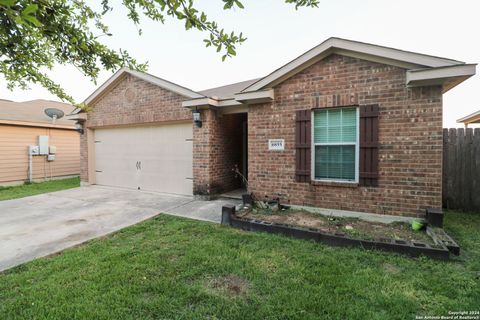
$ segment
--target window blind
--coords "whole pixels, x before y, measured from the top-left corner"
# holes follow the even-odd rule
[[[315,149],[314,153],[315,177],[317,179],[350,180],[355,180],[356,166],[357,121],[357,109],[352,106],[347,108],[324,109],[314,110],[314,139]]]

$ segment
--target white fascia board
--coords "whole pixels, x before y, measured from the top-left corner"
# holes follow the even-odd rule
[[[72,115],[81,113],[86,112],[80,108],[79,109],[78,107],[74,109],[70,114]]]
[[[364,56],[369,56],[371,61],[375,61],[376,56],[380,62],[396,61],[405,64],[406,67],[431,67],[433,68],[463,64],[463,62],[449,59],[400,50],[371,44],[348,40],[337,38],[330,38],[312,49],[276,70],[243,90],[242,92],[256,91],[265,88],[284,80],[316,62],[335,52],[342,53],[348,52],[353,53],[358,53]]]
[[[72,114],[66,115],[66,119],[75,121],[82,120],[84,121],[88,119],[88,117],[87,113],[83,112],[80,112],[82,113]]]
[[[127,71],[134,76],[144,80],[158,86],[183,96],[192,99],[206,97],[194,91],[179,85],[163,79],[157,77],[150,74],[136,71],[132,70]]]
[[[443,67],[423,69],[407,70],[406,75],[406,83],[409,87],[433,85],[443,85],[448,82],[452,84],[447,88],[449,89],[468,78],[476,74],[476,64],[462,64],[464,65],[459,65]]]
[[[234,107],[238,106],[243,105],[243,103],[235,100],[233,99],[224,99],[226,100],[222,100],[218,101],[218,107],[226,108],[229,107]]]
[[[249,106],[245,104],[240,104],[233,106],[223,107],[218,109],[221,113],[222,114],[231,114],[244,113],[248,113],[248,110]]]
[[[221,108],[234,107],[242,105],[242,103],[237,101],[233,99],[218,100],[212,97],[208,97],[210,98],[205,98],[193,99],[182,102],[182,106],[186,108],[205,107],[215,107]]]
[[[478,111],[473,113],[457,120],[456,122],[458,123],[469,122],[472,120],[478,118],[476,117],[480,117],[480,110]]]
[[[124,76],[128,69],[126,68],[121,68],[116,72],[106,81],[99,87],[88,97],[85,99],[84,103],[88,105],[91,103],[98,97],[108,88],[112,85],[117,82]]]
[[[349,57],[356,58],[362,60],[375,62],[381,64],[390,65],[405,69],[416,69],[423,66],[417,64],[396,60],[390,58],[370,55],[365,53],[335,48],[332,48],[331,51],[333,53]]]
[[[91,94],[84,102],[85,104],[89,105],[104,94],[114,85],[120,81],[128,74],[160,87],[191,99],[200,98],[204,96],[187,88],[181,86],[160,78],[154,76],[149,74],[128,69],[124,67],[120,69],[111,77]]]
[[[242,92],[234,95],[235,100],[240,102],[243,103],[249,104],[260,103],[269,102],[274,100],[274,92],[273,88],[268,90],[256,91]]]
[[[217,107],[218,105],[218,101],[214,99],[206,97],[202,98],[200,98],[188,100],[182,102],[182,107],[188,108],[201,107],[207,107],[205,106],[212,107]]]
[[[335,48],[356,52],[358,52],[370,55],[398,61],[402,61],[408,63],[416,65],[423,65],[429,67],[437,67],[464,64],[464,62],[445,58],[412,52],[366,43],[342,39],[336,38],[332,38],[333,42],[331,46]]]

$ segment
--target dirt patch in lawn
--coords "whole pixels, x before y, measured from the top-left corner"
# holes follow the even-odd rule
[[[386,263],[383,266],[384,271],[391,274],[397,274],[401,272],[401,269],[397,266],[392,264]]]
[[[334,233],[339,232],[344,233],[352,237],[369,240],[388,239],[406,240],[434,244],[433,240],[423,231],[412,231],[410,224],[400,222],[396,222],[388,224],[377,222],[372,222],[354,218],[346,218],[327,216],[302,210],[297,210],[291,209],[279,211],[274,211],[266,209],[254,209],[249,211],[239,212],[239,216],[247,218],[279,223],[308,228],[315,228],[325,232]]]
[[[246,294],[249,286],[249,284],[247,280],[235,275],[225,275],[227,276],[216,277],[208,279],[206,286],[209,291],[213,291],[219,294],[226,294],[231,297],[242,296]]]

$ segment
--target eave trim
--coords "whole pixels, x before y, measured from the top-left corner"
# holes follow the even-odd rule
[[[480,122],[480,110],[457,120],[456,122],[459,123],[463,123],[467,124]]]
[[[72,125],[59,125],[46,123],[30,122],[26,121],[8,120],[0,120],[0,125],[24,126],[33,127],[49,128],[54,129],[71,130],[75,130],[75,127]]]

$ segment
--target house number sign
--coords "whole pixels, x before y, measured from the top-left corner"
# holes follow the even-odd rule
[[[268,142],[268,150],[284,150],[285,146],[285,144],[284,139],[269,139]]]

